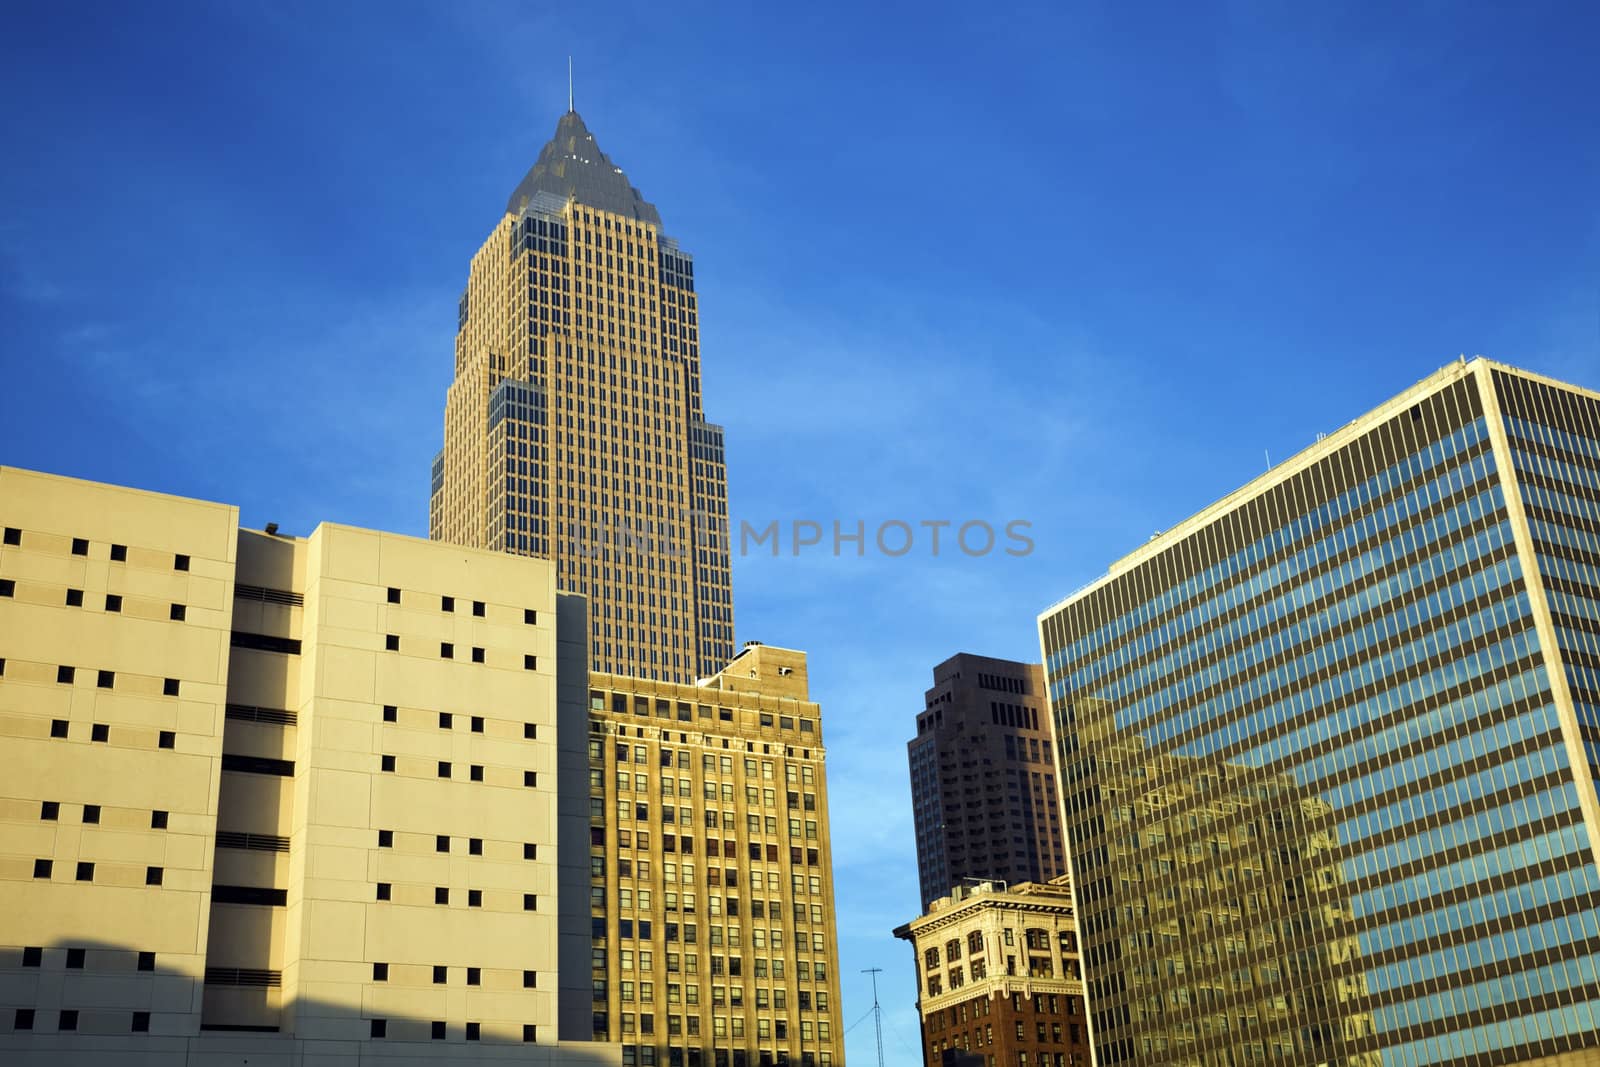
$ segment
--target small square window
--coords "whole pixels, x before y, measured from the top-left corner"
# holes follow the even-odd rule
[[[471,653],[471,658],[473,663],[480,664],[484,663],[486,654],[485,649],[481,647],[473,647]]]
[[[153,972],[155,969],[155,953],[150,951],[140,951],[137,957],[137,970],[143,972]]]
[[[472,908],[478,908],[482,906],[482,891],[478,889],[472,889],[468,891],[468,906]]]
[[[448,613],[453,613],[455,608],[455,601],[453,596],[441,596],[441,610]]]
[[[376,982],[384,982],[388,980],[389,972],[389,965],[385,962],[374,962],[373,967],[372,979]]]
[[[432,979],[434,984],[446,984],[448,970],[447,966],[435,965],[432,970]]]
[[[437,767],[437,777],[442,778],[451,778],[451,763],[448,761],[439,761]]]
[[[524,614],[524,622],[528,625],[537,625],[537,611],[533,609],[525,609]]]
[[[25,947],[23,953],[22,966],[27,967],[37,968],[42,966],[42,947]]]
[[[481,969],[477,967],[470,967],[466,969],[466,984],[470,986],[476,986],[481,985]]]
[[[36,859],[34,863],[33,872],[34,879],[48,879],[52,876],[53,862],[47,859]]]
[[[469,776],[471,781],[480,782],[484,781],[484,767],[481,765],[470,765],[469,770]]]
[[[163,749],[171,749],[175,748],[175,731],[164,730],[159,732],[158,741],[158,746]]]
[[[440,646],[440,654],[441,658],[452,659],[454,658],[453,644],[448,642],[442,642]]]
[[[384,1038],[386,1035],[386,1019],[372,1019],[370,1022],[370,1036],[373,1038]]]
[[[393,830],[381,829],[378,832],[378,847],[383,848],[393,848]]]
[[[445,887],[436,887],[434,898],[436,904],[441,905],[447,905],[449,902],[449,890]]]
[[[97,723],[91,725],[91,741],[109,743],[109,724]]]
[[[485,733],[485,720],[483,716],[472,716],[470,720],[470,726],[471,732],[478,733]]]
[[[146,886],[160,886],[163,884],[164,876],[163,868],[158,866],[148,866],[146,872]]]
[[[472,613],[474,617],[485,617],[486,613],[486,607],[485,602],[474,600]]]
[[[11,579],[0,579],[0,597],[13,597],[15,593],[15,582]]]
[[[469,855],[480,856],[483,854],[483,839],[474,837],[469,839]]]
[[[97,672],[97,688],[110,689],[114,688],[114,680],[115,676],[113,671],[105,670],[101,670]]]
[[[136,1011],[132,1013],[131,1031],[137,1033],[145,1033],[149,1031],[150,1027],[150,1012],[146,1011]]]
[[[58,1031],[63,1032],[74,1032],[78,1029],[79,1013],[77,1009],[62,1009],[59,1014]]]
[[[116,594],[107,594],[105,601],[105,610],[110,613],[120,613],[123,605],[123,596]]]
[[[70,588],[66,590],[65,599],[66,606],[80,607],[84,605],[84,594],[83,590]]]
[[[533,843],[524,843],[523,850],[523,855],[525,860],[537,860],[537,845]]]
[[[83,807],[82,822],[86,824],[96,824],[100,823],[101,811],[100,805],[94,804],[88,804]]]
[[[20,1008],[15,1011],[14,1024],[14,1029],[20,1031],[31,1031],[34,1027],[35,1013],[34,1009],[26,1008]],[[7,533],[12,532],[8,529]]]
[[[533,1024],[525,1024],[523,1027],[523,1042],[535,1042],[537,1038],[537,1026]]]
[[[448,835],[436,835],[436,852],[447,853],[450,851],[450,839]]]
[[[453,713],[439,713],[438,720],[439,727],[442,729],[449,729],[453,728]]]
[[[58,667],[56,681],[61,684],[72,684],[75,678],[75,667],[62,665]]]
[[[382,901],[389,901],[391,898],[391,883],[380,882],[376,884],[376,899]]]
[[[86,950],[82,948],[68,948],[66,958],[66,967],[69,969],[84,969],[86,960]]]
[[[163,682],[163,696],[176,696],[180,695],[180,683],[179,679],[173,678],[166,678]]]
[[[468,1022],[466,1025],[466,1031],[465,1038],[469,1041],[476,1041],[480,1040],[480,1023],[476,1022]]]
[[[431,1038],[434,1040],[444,1040],[446,1037],[446,1023],[442,1021],[433,1021],[431,1024]]]
[[[397,722],[397,706],[391,705],[385,705],[383,708],[383,721],[388,722]]]
[[[523,970],[523,988],[537,988],[536,971],[532,970]]]
[[[80,882],[92,882],[94,877],[94,870],[95,866],[93,862],[80,861],[76,865],[75,879]]]
[[[398,651],[400,647],[399,636],[394,634],[387,634],[385,637],[385,649],[391,651]]]
[[[59,802],[53,801],[43,801],[41,805],[41,820],[50,821],[54,821],[59,819]]]
[[[186,554],[176,554],[174,560],[174,569],[178,571],[185,572],[190,571],[190,556]]]
[[[89,547],[89,543],[87,539],[81,538],[73,538],[71,546],[71,554],[81,556],[87,556]]]
[[[401,603],[401,592],[399,588],[395,587],[388,587],[387,592],[387,602],[391,604],[397,604]]]
[[[529,654],[524,656],[524,666],[525,670],[537,670],[537,656]]]
[[[19,546],[21,542],[22,535],[20,529],[5,526],[3,543],[6,545]]]
[[[174,603],[170,605],[169,616],[172,621],[186,621],[186,605],[179,603]]]
[[[167,829],[169,814],[166,810],[153,810],[151,818],[151,828],[160,829]]]
[[[381,772],[394,772],[396,769],[396,758],[392,755],[381,755]]]
[[[125,562],[127,557],[127,546],[120,544],[112,544],[110,547],[110,560],[118,562]]]
[[[537,787],[537,773],[533,771],[524,771],[524,787]]]
[[[525,723],[524,732],[525,739],[537,739],[537,726],[533,723]]]
[[[523,902],[523,907],[525,911],[532,911],[536,910],[537,902],[537,895],[529,893],[524,895]]]

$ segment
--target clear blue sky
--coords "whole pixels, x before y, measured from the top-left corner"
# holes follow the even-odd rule
[[[904,750],[933,663],[958,650],[1036,659],[1035,614],[1137,544],[1311,441],[1461,354],[1482,354],[1600,387],[1600,10],[1591,4],[1207,5],[819,5],[396,3],[57,3],[9,3],[0,48],[0,360],[5,378],[0,462],[243,504],[243,519],[303,534],[323,518],[425,535],[429,459],[439,444],[458,296],[469,261],[565,106],[565,56],[577,55],[577,109],[697,260],[708,417],[727,426],[733,516],[744,520],[1030,519],[1037,548],[1030,557],[741,558],[734,569],[738,636],[807,649],[828,735],[846,1026],[871,1005],[861,967],[882,966],[886,1058],[898,1067],[918,1062],[909,950],[888,933],[918,907]],[[848,1037],[856,1067],[872,1064],[870,1020]]]

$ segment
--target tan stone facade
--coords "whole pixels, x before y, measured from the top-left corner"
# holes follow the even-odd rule
[[[925,1065],[974,1061],[989,1067],[1088,1067],[1091,1061],[1076,924],[1068,880],[1063,876],[1048,883],[986,883],[937,900],[924,915],[895,931],[896,936],[910,942],[914,948]]]
[[[166,1062],[187,1055],[191,1063],[411,1054],[449,1062],[502,1055],[511,1048],[537,1061],[618,1062],[616,1046],[558,1041],[558,1001],[565,987],[559,958],[557,597],[550,563],[327,524],[304,540],[238,530],[236,508],[0,467],[0,757],[7,769],[0,791],[0,1052],[5,1062]]]
[[[753,644],[705,684],[690,686],[598,674],[590,677],[590,851],[595,1037],[623,1042],[623,1063],[635,1067],[826,1067],[843,1062],[824,750],[819,706],[809,700],[804,653]]]
[[[705,421],[701,398],[698,305],[691,257],[661,232],[659,216],[632,191],[573,111],[567,113],[523,186],[542,190],[516,197],[474,257],[460,307],[454,377],[446,399],[443,448],[434,461],[429,532],[433,539],[553,559],[560,588],[589,597],[591,662],[596,670],[685,682],[712,675],[734,652],[723,429]]]

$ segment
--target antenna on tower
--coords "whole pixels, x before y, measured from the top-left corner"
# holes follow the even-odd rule
[[[575,111],[574,104],[573,81],[573,63],[572,56],[569,54],[569,112]]]
[[[873,1003],[872,1009],[874,1017],[876,1034],[876,1046],[878,1067],[883,1067],[883,1048],[881,1018],[881,1009],[876,988],[876,975],[882,972],[882,968],[873,967],[860,971],[872,975]]]

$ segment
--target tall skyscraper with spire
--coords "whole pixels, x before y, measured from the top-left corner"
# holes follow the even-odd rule
[[[715,674],[735,653],[723,429],[705,420],[701,392],[698,309],[692,257],[662,232],[661,216],[601,149],[577,112],[569,108],[527,174],[513,191],[501,218],[472,260],[467,286],[460,300],[454,376],[446,401],[443,447],[432,463],[430,536],[436,540],[554,559],[560,588],[589,596],[592,668],[615,674],[686,683]]]

